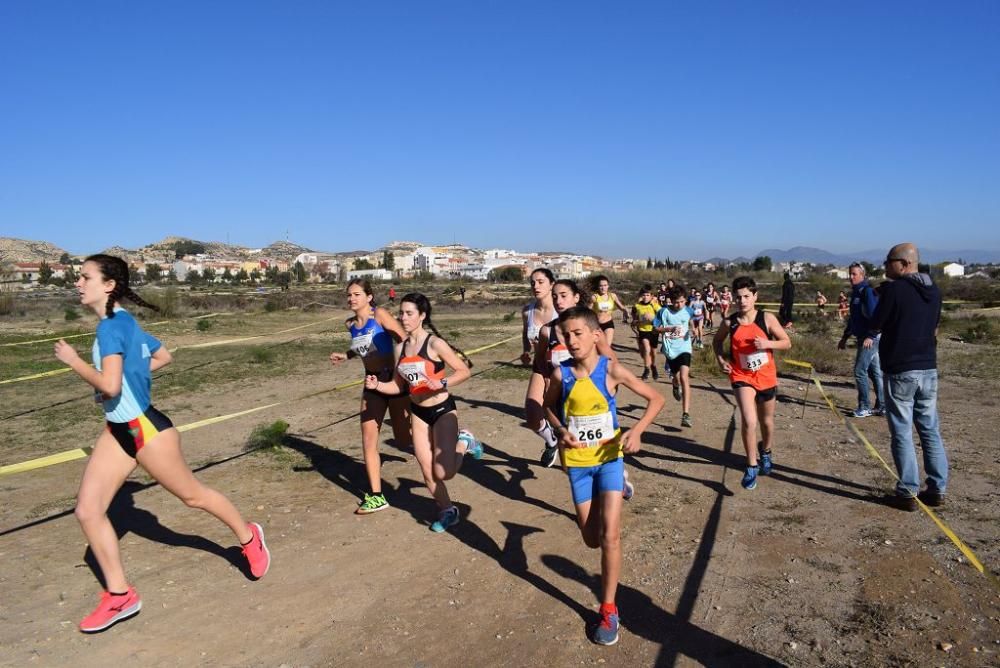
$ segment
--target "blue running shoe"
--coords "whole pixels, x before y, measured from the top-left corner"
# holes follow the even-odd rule
[[[744,475],[741,481],[741,484],[744,489],[751,490],[755,489],[757,485],[758,466],[748,466]]]
[[[619,616],[616,606],[612,605],[601,605],[601,620],[595,629],[591,638],[594,643],[601,645],[613,645],[617,643],[619,639]]]
[[[457,507],[451,506],[440,513],[438,520],[437,520],[430,525],[431,531],[438,533],[446,531],[450,527],[458,523],[459,521],[459,511]]]
[[[466,444],[465,454],[470,455],[476,460],[482,459],[483,453],[483,448],[481,443],[475,438],[471,432],[463,429],[459,431],[458,440]]]
[[[760,465],[759,475],[769,475],[771,472],[773,467],[772,454],[769,450],[765,452],[761,452]]]

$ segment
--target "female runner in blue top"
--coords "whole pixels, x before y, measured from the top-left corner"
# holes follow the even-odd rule
[[[388,310],[374,305],[372,288],[367,280],[358,278],[350,281],[347,287],[348,306],[355,315],[345,322],[351,334],[350,349],[345,353],[335,352],[330,355],[331,363],[338,364],[351,357],[361,357],[366,375],[373,375],[384,381],[392,380],[394,370],[394,346],[406,336],[402,327]],[[387,409],[390,413],[396,447],[410,445],[409,418],[407,411],[409,406],[409,396],[390,396],[374,390],[363,389],[360,408],[363,452],[364,461],[371,491],[365,493],[355,514],[368,514],[387,509],[389,505],[381,489],[381,462],[378,450],[379,434]]]
[[[61,339],[55,345],[55,356],[95,388],[95,399],[102,403],[107,422],[94,447],[80,486],[75,512],[104,577],[107,589],[102,595],[98,607],[79,624],[81,632],[99,632],[140,612],[142,600],[125,576],[116,532],[106,514],[112,499],[138,463],[157,482],[189,506],[205,510],[229,526],[241,544],[252,574],[260,579],[270,566],[270,555],[259,524],[246,522],[227,497],[197,481],[182,456],[179,434],[167,416],[155,409],[150,402],[151,373],[172,362],[172,356],[155,338],[143,331],[134,318],[118,304],[124,298],[155,311],[160,309],[145,302],[128,287],[129,267],[121,258],[100,254],[86,258],[76,285],[82,304],[92,309],[101,318],[93,348],[93,368],[82,360],[74,348]]]

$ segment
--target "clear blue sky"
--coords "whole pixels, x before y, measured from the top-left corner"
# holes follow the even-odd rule
[[[323,251],[374,248],[396,238],[530,249],[566,249],[615,256],[695,257],[749,255],[762,248],[810,245],[837,252],[883,247],[904,239],[935,249],[1000,248],[1000,2],[582,2],[488,1],[102,2],[7,0],[0,4],[0,235],[47,240],[75,252],[141,245],[171,234],[259,246],[285,238]]]

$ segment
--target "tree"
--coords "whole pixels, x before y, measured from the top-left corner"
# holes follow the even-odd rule
[[[129,281],[130,285],[136,285],[142,282],[137,266],[133,264],[129,266]]]
[[[276,284],[278,282],[279,270],[276,266],[270,266],[265,269],[264,278],[265,276],[265,281],[272,284]]]
[[[377,268],[369,261],[365,258],[359,258],[354,260],[353,265],[353,270],[368,270]]]
[[[489,272],[486,279],[495,282],[519,282],[523,280],[523,272],[518,266],[507,266],[505,267],[499,267]]]
[[[232,273],[229,267],[226,267],[223,272],[221,276],[221,280],[226,283],[232,283],[234,278]]]
[[[766,256],[759,256],[754,259],[752,266],[752,271],[771,271],[773,264],[771,258],[765,255]]]
[[[210,267],[206,267],[202,272],[202,276],[205,282],[210,283],[214,282],[216,278],[216,273],[214,269]]]
[[[155,263],[151,263],[146,266],[146,280],[151,283],[161,280],[162,276],[162,269],[161,265]]]
[[[38,283],[41,285],[47,285],[51,282],[53,274],[53,270],[46,261],[43,260],[39,266]]]
[[[652,269],[653,267],[653,261],[651,257],[648,257],[647,260],[646,265],[646,269]]]
[[[190,269],[186,274],[186,282],[192,285],[196,285],[202,282],[202,276],[197,269]]]
[[[260,281],[262,277],[262,275],[259,269],[255,268],[250,272],[249,276],[250,280],[256,283]]]
[[[301,261],[296,261],[293,270],[294,277],[296,282],[300,284],[305,283],[307,277],[307,273],[303,264]]]
[[[72,263],[72,258],[69,253],[63,252],[59,259],[59,264],[68,265]]]
[[[291,276],[290,272],[286,271],[284,272],[280,272],[277,277],[277,282],[280,287],[282,291],[288,290],[291,280]]]
[[[250,277],[245,269],[246,268],[241,267],[235,275],[233,279],[236,284],[240,284],[244,283],[248,281]]]
[[[71,265],[67,265],[64,271],[64,281],[65,285],[72,285],[76,282],[77,278],[75,271]]]
[[[383,253],[382,261],[380,267],[389,270],[393,270],[395,266],[394,254],[387,250],[386,249]]]
[[[175,269],[172,267],[168,270],[167,277],[167,281],[171,283],[177,283],[177,277]]]

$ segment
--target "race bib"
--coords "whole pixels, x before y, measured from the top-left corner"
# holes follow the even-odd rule
[[[750,354],[740,354],[740,365],[742,369],[753,372],[757,371],[769,363],[769,356],[766,350]]]
[[[579,441],[595,446],[606,440],[611,439],[615,433],[614,420],[611,411],[591,416],[570,416],[568,420],[568,427],[574,437]]]
[[[372,349],[374,332],[372,330],[367,333],[353,337],[352,336],[350,348],[360,357],[366,357]]]
[[[598,304],[599,310],[603,312],[610,311],[613,305],[611,301],[599,301]]]
[[[560,345],[550,350],[550,362],[553,367],[559,366],[562,362],[571,359],[571,354],[565,346]]]
[[[427,383],[428,378],[425,373],[426,366],[424,362],[407,362],[398,364],[398,374],[408,383],[411,388],[416,388]]]

